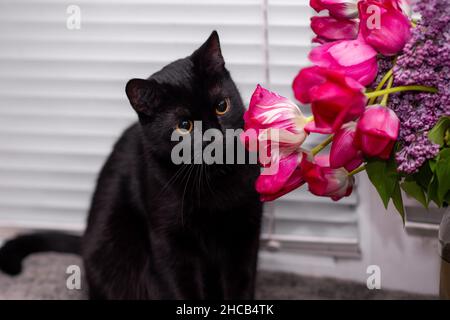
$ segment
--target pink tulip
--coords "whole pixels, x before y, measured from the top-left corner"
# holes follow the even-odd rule
[[[301,168],[299,165],[305,154],[302,152],[296,152],[284,158],[279,159],[278,173],[272,174],[265,174],[265,168],[262,173],[258,178],[255,186],[258,193],[260,193],[260,197],[261,201],[272,201],[297,188],[304,184],[304,180],[302,177]]]
[[[361,151],[354,146],[354,142],[356,127],[356,122],[349,122],[342,127],[334,136],[330,151],[330,167],[337,169],[343,167],[348,171],[352,171],[361,165],[363,161],[363,156]]]
[[[383,55],[390,56],[398,54],[403,48],[411,36],[411,24],[409,20],[400,9],[400,2],[389,0],[363,0],[358,3],[360,22],[360,32],[366,42]]]
[[[301,103],[311,103],[312,112],[314,117],[314,121],[307,124],[304,129],[308,132],[327,133],[332,133],[337,131],[341,127],[343,123],[354,120],[360,116],[364,111],[366,98],[362,91],[364,87],[353,79],[345,76],[342,73],[314,66],[302,69],[294,80],[293,87],[295,96]]]
[[[377,75],[378,69],[377,60],[376,58],[377,52],[361,38],[354,40],[342,40],[323,44],[311,50],[309,58],[315,65],[326,68],[339,71],[359,82],[363,85],[367,85],[373,82]]]
[[[355,138],[355,146],[361,150],[367,157],[378,157],[382,159],[389,159],[392,150],[398,136],[400,123],[398,118],[394,111],[386,107],[378,105],[368,107],[357,123]]]
[[[259,85],[258,84],[252,95],[248,110],[244,113],[245,129],[252,128],[262,129],[275,128],[284,129],[295,134],[301,131],[302,134],[301,125],[306,119],[296,104],[286,98],[266,89]]]
[[[315,87],[324,83],[327,81],[327,70],[316,66],[312,66],[301,69],[296,77],[293,82],[292,86],[294,93],[295,98],[302,103],[306,104],[311,102],[310,90]]]
[[[349,176],[347,170],[343,168],[336,169],[326,166],[327,162],[323,157],[319,161],[315,160],[314,164],[307,170],[302,171],[304,180],[307,182],[309,191],[315,195],[329,197],[333,200],[336,201],[351,194],[353,188],[354,182],[353,176]]]
[[[332,17],[324,16],[315,16],[311,18],[311,28],[318,36],[312,40],[315,42],[322,43],[337,40],[349,40],[356,39],[358,32],[358,22],[354,20],[346,19],[337,19]]]
[[[305,140],[308,135],[304,129],[305,125],[308,123],[308,119],[304,116],[296,104],[285,98],[258,85],[253,93],[248,110],[244,114],[245,125],[244,126],[245,132],[240,138],[250,151],[254,151],[262,144],[267,148],[265,153],[269,159],[262,160],[262,155],[260,158],[261,165],[269,165],[269,162],[288,155],[299,148]],[[245,138],[252,140],[257,139],[252,143],[246,143]],[[277,152],[272,152],[275,146]],[[249,131],[254,130],[254,132]]]
[[[346,18],[356,18],[358,13],[356,4],[357,0],[310,0],[310,6],[317,12],[324,10],[328,10],[330,16],[341,19]]]

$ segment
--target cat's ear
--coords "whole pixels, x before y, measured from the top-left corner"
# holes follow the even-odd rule
[[[136,79],[132,79],[128,81],[125,90],[130,103],[136,112],[145,114],[150,115],[151,107],[158,103],[159,96],[158,91],[157,84],[150,80]]]
[[[209,37],[203,45],[192,54],[193,62],[208,73],[220,72],[224,70],[225,63],[222,54],[221,50],[219,37],[217,31],[213,31]]]

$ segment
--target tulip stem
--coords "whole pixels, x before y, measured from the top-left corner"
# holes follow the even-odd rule
[[[326,138],[326,139],[316,146],[311,150],[311,153],[313,156],[317,154],[322,150],[329,144],[330,144],[333,138],[333,135],[331,135]]]
[[[367,93],[365,94],[368,99],[380,96],[397,92],[408,91],[420,91],[434,93],[439,92],[436,88],[418,85],[413,85],[409,86],[403,86],[395,87]]]
[[[380,82],[377,86],[374,92],[381,90],[384,85],[393,75],[393,68],[391,68],[383,77]],[[376,97],[371,97],[368,104],[370,105],[374,103],[376,99]]]
[[[365,165],[363,165],[359,167],[348,173],[348,176],[351,176],[356,175],[356,174],[365,170]]]
[[[385,106],[387,105],[389,94],[385,94],[382,99],[380,103],[380,105]],[[386,89],[390,89],[392,86],[394,79],[393,75],[392,77],[389,78],[388,83],[386,87]]]

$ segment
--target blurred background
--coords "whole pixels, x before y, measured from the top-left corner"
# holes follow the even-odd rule
[[[309,19],[313,13],[306,0],[81,0],[75,2],[63,0],[0,0],[0,241],[19,231],[35,229],[54,229],[82,232],[97,174],[117,137],[136,117],[127,100],[124,90],[127,79],[138,77],[145,78],[171,61],[188,55],[203,42],[215,28],[219,33],[226,63],[247,104],[257,82],[293,100],[290,84],[300,68],[308,65],[307,57],[313,35],[309,27]],[[425,212],[411,201],[407,202],[407,220],[405,226],[392,208],[386,211],[364,173],[359,175],[357,190],[353,195],[338,202],[311,196],[302,188],[266,207],[262,249],[260,255],[260,269],[356,281],[365,284],[368,277],[367,268],[372,264],[380,267],[382,288],[437,295],[439,282],[439,261],[436,238],[440,212],[432,210]],[[301,108],[308,115],[308,107]],[[313,136],[308,143],[316,143]]]

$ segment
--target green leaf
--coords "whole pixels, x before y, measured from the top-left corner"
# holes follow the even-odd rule
[[[427,190],[428,187],[433,176],[433,174],[434,160],[428,160],[427,162],[422,165],[418,172],[413,175],[413,180],[414,180],[423,188],[421,189]]]
[[[450,148],[443,148],[439,153],[437,157],[437,161],[441,161],[442,160],[446,161],[450,160]]]
[[[440,207],[442,206],[442,202],[440,202],[438,195],[438,181],[436,176],[434,174],[430,182],[427,190],[428,198],[428,202],[433,201]]]
[[[435,171],[436,165],[436,161],[435,159],[431,159],[430,161],[429,159],[429,167],[432,173],[436,172]]]
[[[425,193],[421,186],[415,181],[411,180],[405,180],[401,185],[401,187],[407,194],[415,199],[419,202],[425,207],[428,208],[428,204]]]
[[[387,161],[382,160],[373,158],[367,160],[366,171],[370,180],[377,190],[384,204],[385,208],[387,208],[389,201],[391,197],[394,192],[395,187],[398,180],[398,174],[396,170],[396,166],[395,159],[391,159]]]
[[[399,184],[401,177],[397,170],[397,164],[394,155],[399,144],[397,144],[388,160],[384,160],[373,158],[368,159],[365,167],[369,178],[372,183],[376,188],[386,209],[391,198],[395,207],[401,216],[404,224],[405,220],[405,214],[400,186]]]
[[[438,156],[438,160],[436,164],[435,172],[437,179],[438,183],[437,194],[437,198],[441,204],[445,199],[446,195],[450,190],[450,149],[446,148],[441,151]]]
[[[450,128],[450,117],[448,116],[446,117],[441,117],[434,127],[430,130],[428,134],[428,138],[433,142],[440,145],[440,146],[444,146],[446,142],[445,140],[447,132]]]
[[[398,181],[395,185],[394,191],[392,195],[393,204],[399,213],[402,218],[404,224],[405,222],[405,214],[404,209],[402,196],[400,188]]]

